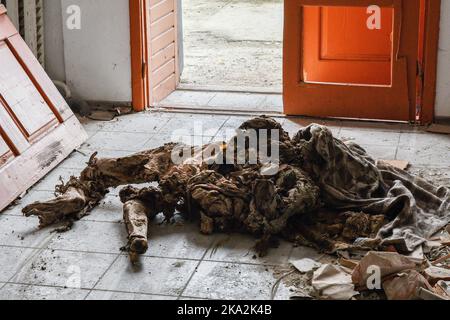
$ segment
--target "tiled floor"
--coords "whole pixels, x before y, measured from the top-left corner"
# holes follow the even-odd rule
[[[179,109],[192,109],[206,111],[212,110],[229,112],[232,111],[241,112],[250,110],[267,114],[283,114],[283,103],[281,94],[272,94],[236,92],[204,91],[176,90],[168,97],[159,103],[157,107],[170,108],[175,107]]]
[[[83,121],[90,139],[37,185],[16,205],[0,214],[0,299],[245,299],[270,299],[272,287],[275,283],[274,268],[286,264],[289,260],[305,257],[319,258],[318,254],[308,248],[294,248],[290,243],[283,243],[264,258],[256,258],[252,249],[254,243],[252,238],[244,235],[214,235],[209,237],[199,234],[197,226],[181,221],[171,225],[154,223],[151,227],[151,239],[149,252],[143,257],[141,267],[132,267],[120,249],[126,242],[125,228],[122,222],[122,207],[116,191],[111,192],[92,214],[76,224],[72,230],[64,234],[51,233],[51,229],[37,230],[37,218],[23,218],[20,211],[24,205],[37,200],[50,198],[54,186],[61,176],[65,180],[79,172],[93,151],[99,151],[100,156],[122,156],[130,152],[158,146],[168,141],[173,130],[182,129],[206,142],[222,138],[227,129],[235,128],[250,117],[201,114],[151,112],[125,116],[108,123]],[[425,133],[406,125],[362,123],[317,120],[321,124],[328,125],[337,137],[358,142],[376,158],[409,160],[413,164],[412,171],[450,186],[450,136]],[[314,120],[278,118],[291,135]],[[280,286],[275,298],[284,299],[289,298],[289,290]]]

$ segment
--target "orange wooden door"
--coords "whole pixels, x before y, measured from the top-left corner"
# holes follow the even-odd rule
[[[304,49],[304,82],[354,84],[391,85],[391,71],[393,12],[391,8],[380,8],[378,13],[379,17],[370,16],[379,19],[380,26],[372,25],[368,26],[368,10],[363,7],[328,7],[308,6],[303,9],[303,23],[305,32],[303,37]]]
[[[86,140],[87,136],[82,127],[60,94],[14,27],[6,14],[6,9],[0,4],[0,211],[40,179]]]
[[[179,66],[178,37],[178,0],[147,0],[146,5],[147,18],[147,23],[148,73],[148,80],[150,101],[150,105],[153,106],[165,98],[176,89],[180,78]]]
[[[294,0],[285,2],[284,101],[286,114],[294,115],[306,115],[310,116],[400,120],[406,121],[414,119],[415,99],[415,85],[418,45],[419,0],[357,0]]]

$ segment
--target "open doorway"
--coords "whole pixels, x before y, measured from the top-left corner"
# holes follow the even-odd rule
[[[190,88],[227,89],[237,91],[268,91],[281,93],[282,81],[283,5],[283,0],[184,0],[182,9],[183,13],[183,27],[184,67],[181,77],[181,86]]]
[[[205,107],[211,110],[226,111],[282,112],[282,100],[283,26],[283,0],[183,0],[178,6],[179,66],[180,80],[176,91],[156,104],[161,107],[195,108],[196,109]]]
[[[132,43],[133,69],[133,103],[136,110],[157,106],[233,112],[282,113],[292,115],[406,121],[430,122],[433,118],[434,92],[436,73],[437,36],[431,31],[439,28],[439,3],[427,0],[412,0],[404,4],[396,0],[376,0],[369,2],[344,0],[337,5],[334,0],[301,0],[293,1],[271,0],[184,0],[131,0]],[[379,28],[369,28],[368,22],[374,15],[379,17]]]

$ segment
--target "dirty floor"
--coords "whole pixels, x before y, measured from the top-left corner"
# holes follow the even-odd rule
[[[187,87],[219,88],[227,87],[231,89],[246,90],[265,90],[281,92],[282,80],[283,0],[183,0],[184,60],[184,69],[181,80],[181,85]]]
[[[202,90],[184,90],[180,89],[173,92],[165,99],[158,103],[157,107],[166,108],[188,109],[208,112],[209,110],[231,112],[248,112],[249,111],[267,114],[277,114],[281,115],[283,112],[283,98],[281,94],[269,93],[255,93]]]
[[[325,258],[310,249],[299,247],[283,242],[265,258],[257,258],[252,249],[254,242],[252,238],[244,235],[220,235],[204,236],[198,233],[198,227],[182,220],[169,225],[154,223],[151,228],[150,247],[139,268],[131,267],[127,256],[119,250],[126,242],[126,234],[122,219],[122,207],[115,191],[111,192],[98,208],[89,216],[74,225],[73,230],[63,234],[50,233],[51,229],[37,230],[38,222],[36,218],[23,218],[20,209],[28,203],[52,197],[52,191],[61,176],[65,181],[72,175],[77,175],[92,152],[97,151],[104,157],[116,157],[140,150],[156,147],[170,140],[174,129],[184,129],[194,135],[198,141],[222,140],[224,132],[238,126],[251,116],[238,116],[166,112],[150,112],[123,116],[111,122],[82,121],[91,139],[32,189],[15,205],[0,213],[0,299],[271,299],[277,269],[285,265],[291,260],[307,257],[318,259]],[[450,186],[450,136],[425,133],[404,124],[385,124],[339,121],[327,121],[280,117],[279,120],[291,134],[313,121],[328,125],[337,137],[358,142],[375,158],[407,160],[414,164],[410,170],[440,184]],[[281,283],[274,293],[275,299],[288,299],[292,293]]]

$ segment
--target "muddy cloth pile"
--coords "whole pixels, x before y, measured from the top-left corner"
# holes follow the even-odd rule
[[[301,146],[301,153],[303,161],[302,167],[312,178],[321,190],[321,199],[327,208],[337,211],[349,211],[359,213],[350,215],[354,222],[362,219],[362,225],[360,229],[369,229],[376,230],[382,224],[383,216],[386,221],[374,238],[357,238],[355,244],[364,247],[375,248],[380,245],[395,245],[400,252],[411,252],[450,222],[450,189],[443,187],[435,187],[422,179],[382,162],[377,163],[361,147],[354,143],[345,143],[333,137],[331,132],[327,128],[317,125],[312,125],[297,134],[293,140],[294,144]],[[369,227],[375,222],[375,228]],[[360,235],[365,236],[363,231]]]
[[[346,245],[371,250],[393,245],[401,252],[409,252],[427,240],[436,232],[450,222],[450,189],[433,187],[425,181],[386,164],[377,164],[359,145],[346,143],[334,138],[329,128],[314,124],[298,132],[292,140],[275,119],[260,117],[246,122],[238,129],[235,137],[229,142],[188,149],[194,153],[180,163],[173,162],[174,154],[186,152],[179,145],[171,144],[122,158],[98,159],[95,154],[79,177],[72,177],[68,183],[57,187],[58,197],[51,201],[34,203],[23,209],[24,214],[39,216],[42,227],[65,221],[69,227],[73,221],[81,218],[96,206],[111,188],[126,185],[120,195],[124,208],[124,218],[129,236],[127,248],[133,260],[148,249],[148,224],[157,214],[163,213],[168,220],[177,213],[199,221],[202,233],[237,231],[251,233],[258,237],[257,249],[263,254],[275,236],[283,236],[294,241],[306,241],[326,251],[332,252]],[[246,142],[243,154],[237,147],[239,139],[247,136],[251,129],[257,130],[258,147]],[[279,149],[279,157],[269,163],[262,161],[259,148],[267,143],[266,148],[272,150]],[[141,189],[127,185],[156,182],[157,186]],[[277,130],[279,135],[263,135],[271,130]],[[229,160],[230,149],[233,157]]]

